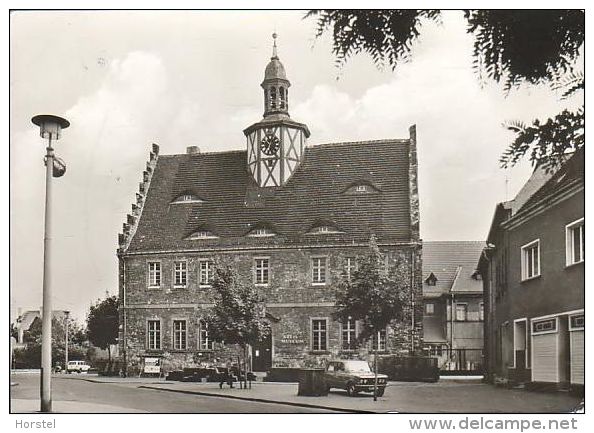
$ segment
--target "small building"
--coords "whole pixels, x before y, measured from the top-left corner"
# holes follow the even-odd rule
[[[21,314],[20,311],[17,319],[16,317],[15,325],[17,332],[16,342],[14,348],[21,348],[26,346],[26,342],[24,340],[24,333],[29,330],[36,320],[41,322],[42,315],[40,310],[27,310]],[[66,320],[68,312],[61,310],[54,310],[52,314],[53,314],[53,318],[62,321]]]
[[[483,355],[483,322],[484,318],[483,287],[480,275],[476,270],[477,262],[485,245],[484,241],[423,241],[423,290],[424,312],[423,317],[424,347],[431,356],[437,357],[440,369],[445,372],[466,374],[475,373],[482,373]]]
[[[213,304],[212,278],[214,261],[231,261],[242,276],[252,282],[265,298],[270,337],[250,349],[254,371],[266,371],[273,367],[297,367],[321,365],[327,358],[339,356],[366,357],[372,345],[356,346],[355,341],[361,325],[350,320],[340,324],[332,318],[334,302],[333,284],[356,268],[357,256],[367,251],[370,238],[373,234],[389,265],[400,263],[406,268],[405,282],[408,299],[408,320],[379,332],[373,342],[382,353],[419,352],[422,347],[421,243],[419,236],[419,208],[417,182],[416,129],[412,126],[408,138],[313,145],[306,143],[311,134],[307,126],[289,117],[289,81],[275,47],[261,84],[264,98],[263,118],[245,129],[245,148],[232,151],[204,153],[196,146],[189,147],[186,154],[162,155],[154,144],[135,202],[119,237],[120,354],[130,372],[155,362],[167,370],[215,362],[228,357],[233,349],[211,340],[206,319]]]
[[[489,380],[521,384],[582,388],[584,384],[584,259],[585,252],[584,187],[584,149],[573,154],[554,174],[537,167],[530,179],[514,200],[497,205],[487,241],[488,245],[478,263],[485,287],[487,370]]]

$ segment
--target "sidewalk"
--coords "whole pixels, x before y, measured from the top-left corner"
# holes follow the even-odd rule
[[[103,404],[81,402],[75,401],[52,401],[52,413],[148,413],[144,411]],[[39,413],[40,407],[40,403],[39,399],[32,400],[20,399],[10,399],[10,412],[14,414],[17,413]]]

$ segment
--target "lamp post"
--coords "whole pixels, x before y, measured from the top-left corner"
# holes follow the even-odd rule
[[[46,172],[45,222],[44,231],[44,257],[43,280],[42,327],[41,379],[40,386],[41,412],[51,412],[52,408],[51,396],[52,342],[51,337],[52,309],[51,286],[51,256],[50,252],[51,228],[51,192],[52,177],[61,177],[65,171],[65,165],[61,160],[55,157],[52,141],[58,140],[61,135],[61,130],[66,128],[71,124],[65,119],[52,115],[37,115],[30,120],[40,128],[40,136],[47,140],[46,154],[45,158]]]
[[[64,372],[66,373],[68,372],[67,367],[68,369],[68,354],[69,334],[69,311],[64,311],[65,315],[65,357]]]

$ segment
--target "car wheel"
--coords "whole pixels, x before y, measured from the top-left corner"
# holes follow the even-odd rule
[[[347,386],[346,391],[347,389],[347,395],[353,397],[357,395],[357,391],[356,391],[354,386],[352,383],[348,383]]]
[[[381,387],[383,388],[378,388],[376,392],[376,396],[378,397],[382,397],[384,395],[385,389],[385,388]]]

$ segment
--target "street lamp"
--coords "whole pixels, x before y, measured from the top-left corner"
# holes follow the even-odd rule
[[[41,412],[51,412],[51,381],[52,359],[51,334],[52,313],[51,282],[50,274],[51,266],[50,242],[51,224],[51,189],[52,177],[61,177],[65,172],[65,163],[55,156],[52,141],[58,140],[61,136],[61,130],[67,128],[70,124],[66,119],[52,115],[37,115],[30,120],[40,128],[40,136],[48,141],[45,158],[46,172],[45,222],[44,233],[44,258],[43,281],[42,328],[41,378],[40,384]]]
[[[70,311],[64,311],[65,315],[65,361],[64,370],[66,374],[68,371],[68,355],[69,333],[69,317]]]

